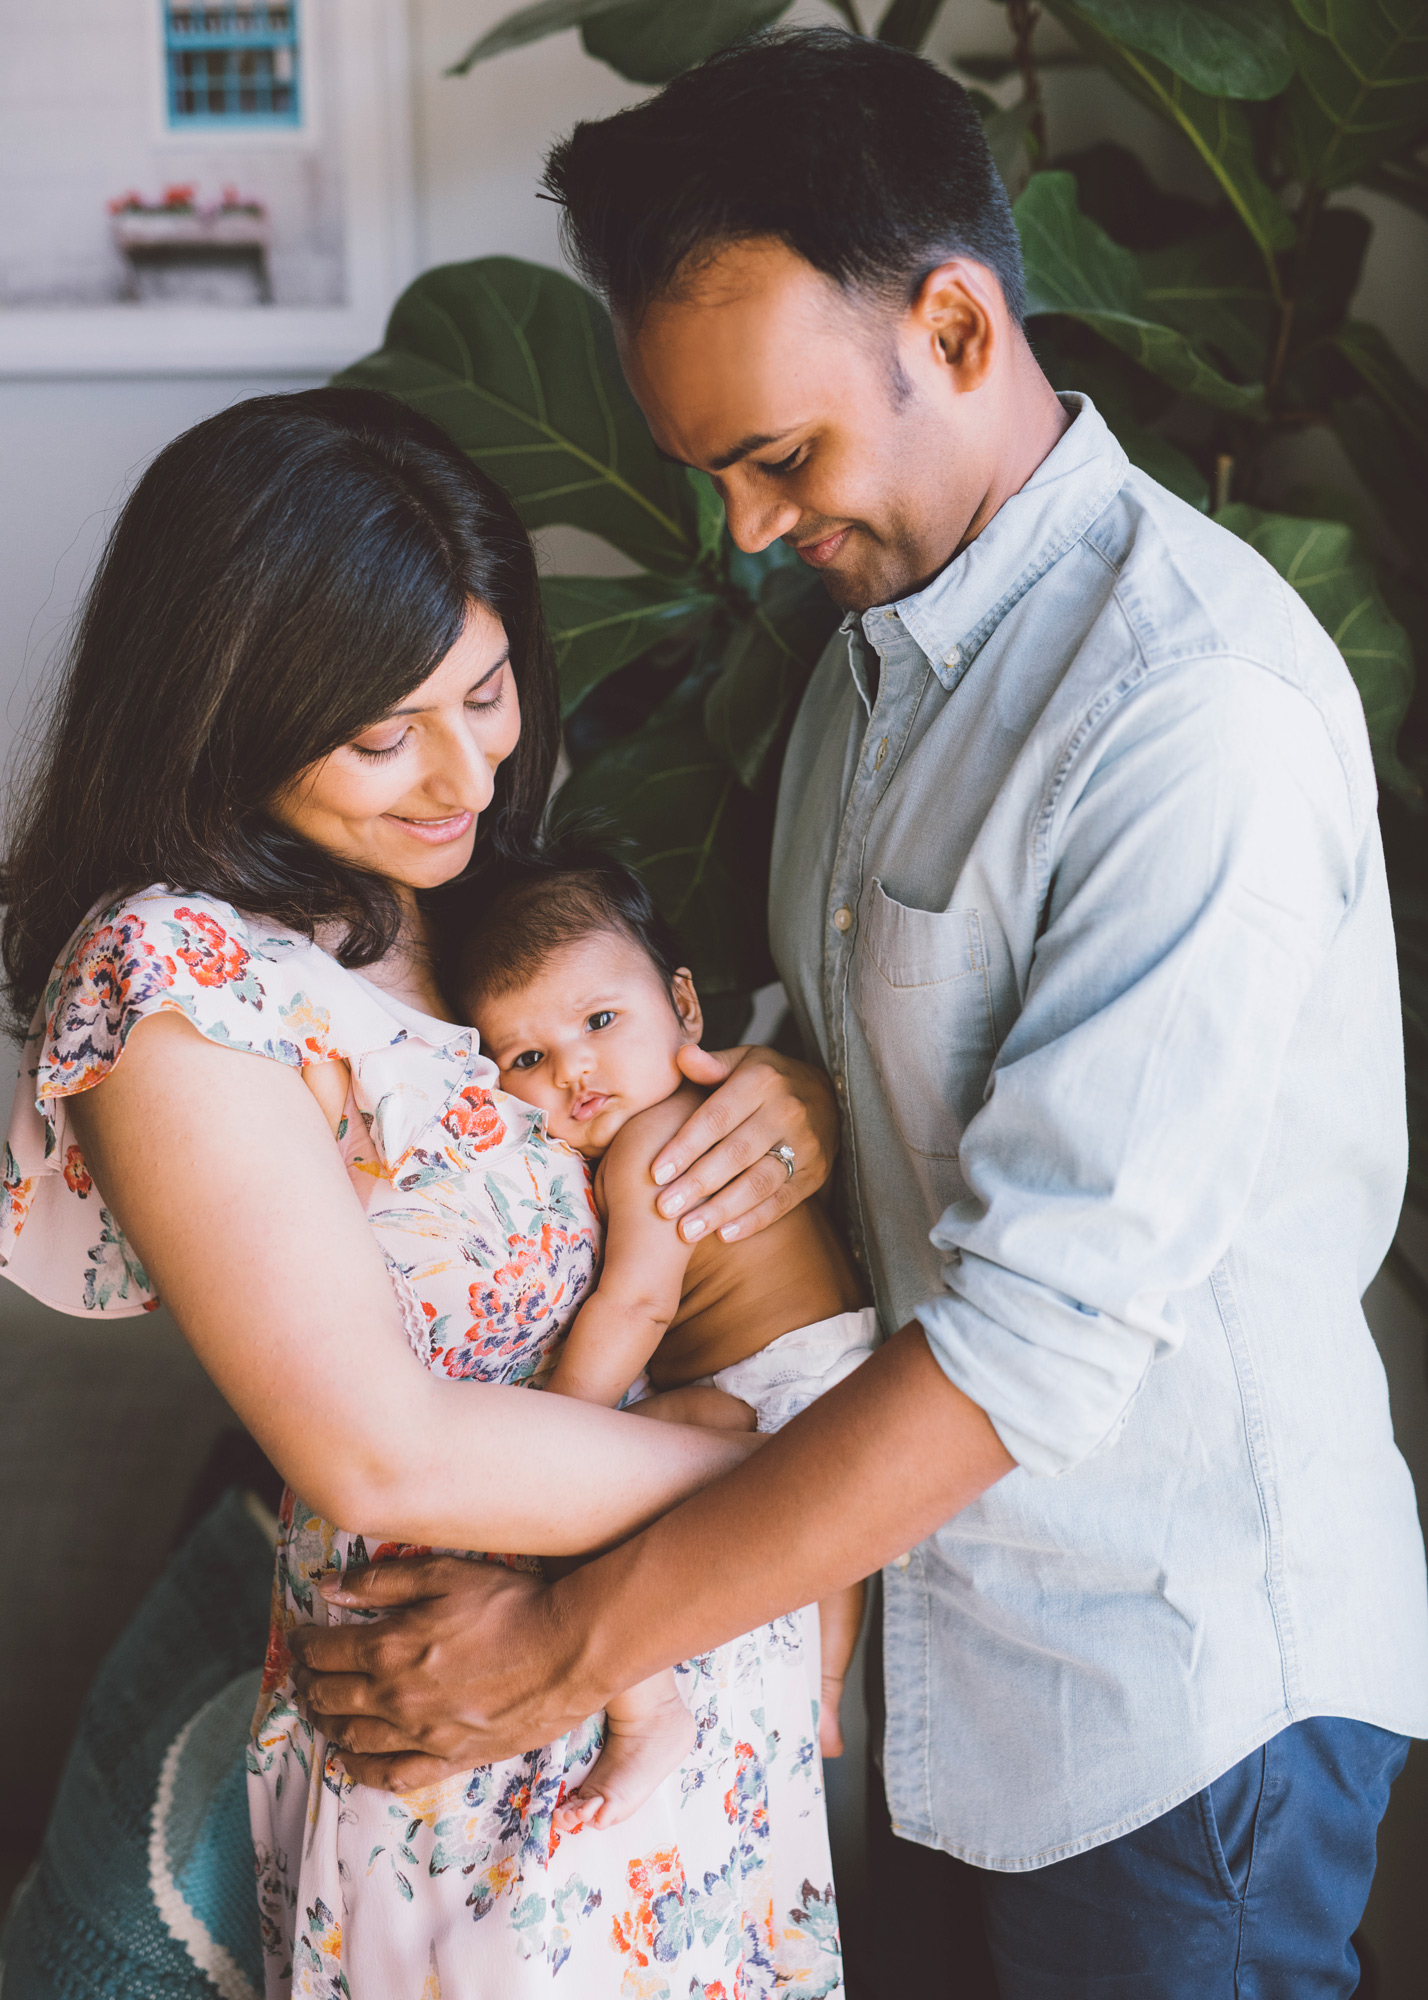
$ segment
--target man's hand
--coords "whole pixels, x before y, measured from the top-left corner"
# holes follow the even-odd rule
[[[664,1190],[656,1204],[666,1218],[680,1217],[680,1233],[690,1242],[716,1229],[728,1240],[753,1235],[814,1193],[829,1177],[838,1144],[838,1114],[833,1090],[823,1072],[763,1047],[740,1047],[715,1053],[686,1045],[677,1056],[682,1072],[695,1083],[716,1089],[657,1156],[650,1171]],[[795,1168],[792,1178],[770,1149],[784,1144],[793,1148]]]
[[[397,1792],[549,1743],[603,1706],[604,1694],[571,1708],[568,1688],[579,1686],[579,1635],[562,1633],[544,1580],[525,1572],[446,1556],[378,1563],[341,1587],[335,1578],[322,1589],[330,1603],[382,1611],[381,1619],[326,1627],[301,1627],[289,1635],[300,1699],[309,1719],[330,1738],[354,1782]]]

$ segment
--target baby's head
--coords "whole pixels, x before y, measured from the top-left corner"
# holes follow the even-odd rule
[[[548,1131],[592,1159],[603,1152],[629,1117],[670,1096],[683,1080],[675,1059],[681,1046],[699,1042],[703,1019],[690,972],[677,964],[674,942],[637,875],[601,851],[561,845],[505,882],[465,943],[459,970],[458,997],[463,1016],[478,1030],[484,1051],[499,1065],[502,1088],[547,1113]]]

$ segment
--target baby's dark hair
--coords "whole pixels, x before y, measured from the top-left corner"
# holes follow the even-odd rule
[[[463,942],[457,963],[457,994],[469,1017],[482,999],[499,997],[527,983],[554,951],[601,932],[621,933],[646,954],[673,995],[673,977],[682,960],[673,932],[659,915],[641,878],[608,849],[577,831],[548,838],[534,858],[504,866],[495,892]]]

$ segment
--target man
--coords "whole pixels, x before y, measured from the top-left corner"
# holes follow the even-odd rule
[[[980,1907],[1002,1996],[1348,1995],[1379,1820],[1410,1735],[1428,1732],[1428,1639],[1421,1536],[1359,1297],[1390,1242],[1402,1193],[1405,1126],[1393,947],[1363,715],[1342,660],[1294,596],[1249,549],[1135,472],[1087,400],[1053,395],[1024,336],[1016,232],[969,102],[921,60],[866,40],[818,32],[775,37],[720,55],[641,107],[577,131],[550,163],[577,264],[611,302],[627,376],[661,449],[714,477],[741,547],[788,541],[848,613],[805,695],[782,776],[772,899],[773,945],[799,1024],[839,1092],[846,1218],[892,1340],[860,1371],[729,1477],[553,1588],[511,1576],[372,1575],[369,1602],[429,1597],[373,1645],[351,1629],[309,1640],[310,1691],[375,1781],[422,1772],[404,1748],[470,1763],[545,1741],[637,1677],[883,1566],[885,1991],[977,1992],[976,1939],[948,1913]],[[720,1128],[716,1096],[663,1156],[678,1178],[660,1199],[687,1232],[728,1223],[740,1203],[698,1159]]]

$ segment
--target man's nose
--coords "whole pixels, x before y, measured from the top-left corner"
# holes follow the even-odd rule
[[[801,511],[792,501],[775,493],[761,492],[748,478],[726,477],[719,482],[731,538],[742,551],[749,554],[759,553],[796,526]]]

